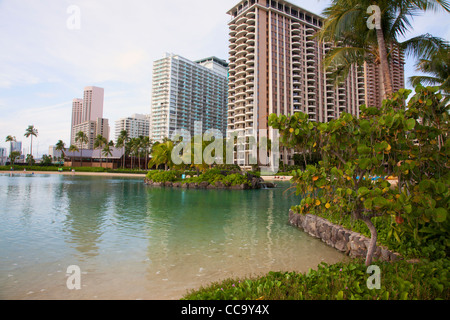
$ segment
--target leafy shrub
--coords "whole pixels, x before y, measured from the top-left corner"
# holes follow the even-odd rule
[[[418,264],[413,264],[403,261],[392,263],[377,263],[381,270],[381,290],[370,290],[367,286],[367,281],[369,277],[366,266],[361,262],[340,263],[332,265],[320,264],[317,270],[311,270],[306,273],[295,273],[271,272],[265,276],[247,279],[229,279],[188,293],[183,300],[305,300],[409,300],[416,299],[421,300],[450,299],[449,278],[450,260],[445,259],[432,262],[425,262]]]
[[[181,177],[181,172],[177,171],[152,171],[147,174],[147,179],[157,183],[166,182],[174,182],[180,179]]]

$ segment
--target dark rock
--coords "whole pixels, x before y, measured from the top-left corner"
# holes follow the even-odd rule
[[[210,185],[209,182],[203,181],[205,182],[202,182],[197,186],[201,189],[205,189]]]

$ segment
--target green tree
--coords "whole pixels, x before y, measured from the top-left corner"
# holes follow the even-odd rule
[[[11,165],[14,167],[15,162],[21,155],[22,154],[18,151],[15,151],[11,152],[9,157],[11,161]]]
[[[442,9],[448,12],[450,8],[450,3],[446,1],[430,0],[416,0],[412,1],[400,0],[333,0],[330,6],[325,9],[323,13],[325,20],[324,26],[318,34],[320,41],[332,43],[335,47],[325,57],[324,66],[334,72],[337,82],[344,80],[353,64],[361,65],[365,61],[379,64],[381,69],[385,92],[385,98],[393,95],[393,88],[389,64],[390,51],[394,46],[402,49],[406,54],[425,59],[429,58],[445,45],[446,41],[428,34],[419,36],[400,42],[399,38],[404,36],[412,27],[411,19],[415,16],[426,11]],[[369,6],[377,5],[381,12],[379,17],[368,11]],[[371,30],[368,26],[368,20],[371,16],[375,17],[374,23],[376,27]]]
[[[31,140],[30,150],[30,154],[33,155],[32,147],[33,145],[33,136],[36,137],[38,136],[38,130],[32,125],[30,125],[26,130],[25,134],[23,135],[27,138],[30,138]]]
[[[97,135],[97,136],[94,141],[94,149],[99,149],[100,151],[100,163],[101,167],[103,167],[102,154],[101,150],[102,150],[104,146],[108,144],[107,140],[101,135]]]
[[[73,145],[71,145],[68,150],[68,151],[72,153],[79,152],[79,148],[77,146]],[[72,157],[71,163],[72,161],[72,166],[74,166],[74,157]]]
[[[164,141],[166,142],[160,143],[155,143],[153,146],[151,155],[151,159],[149,163],[149,167],[153,167],[154,166],[158,167],[163,164],[164,164],[165,168],[165,172],[166,171],[174,166],[174,164],[172,160],[172,152],[174,147],[174,143],[169,140]]]
[[[42,156],[41,164],[44,166],[48,166],[52,165],[52,160],[51,156],[45,155]]]
[[[147,135],[146,137],[143,137],[141,141],[141,147],[143,151],[145,158],[145,169],[148,170],[149,155],[152,144],[150,139]]]
[[[59,157],[60,161],[65,158],[65,154],[66,148],[65,143],[61,140],[59,140],[56,145],[55,149],[56,151],[60,151],[61,153],[61,157]]]
[[[83,148],[84,144],[90,143],[89,142],[89,137],[83,131],[79,131],[76,135],[75,137],[75,141],[76,143],[80,143],[81,147],[81,168],[83,165]]]
[[[125,168],[125,163],[127,155],[126,150],[127,150],[126,145],[127,144],[129,140],[128,131],[126,130],[122,130],[118,138],[116,145],[117,148],[123,148],[123,163],[122,167]]]
[[[107,144],[103,147],[102,152],[103,156],[105,156],[107,158],[111,156],[112,156],[112,148],[114,145],[114,143],[109,143]]]
[[[437,54],[428,59],[421,59],[417,62],[416,66],[416,70],[426,74],[421,76],[414,76],[409,79],[409,82],[413,87],[420,86],[430,85],[435,86],[439,86],[445,93],[450,94],[450,47],[446,46],[440,50]]]
[[[8,135],[5,140],[5,142],[16,142],[16,137],[9,135]]]
[[[412,236],[418,247],[426,241],[435,241],[448,249],[449,241],[450,219],[447,218],[450,200],[450,173],[448,159],[450,152],[450,140],[447,139],[449,130],[449,99],[444,99],[437,88],[429,88],[417,87],[415,95],[406,103],[411,91],[401,90],[390,100],[384,100],[382,108],[373,108],[361,107],[361,115],[357,117],[345,113],[339,119],[326,123],[311,122],[306,114],[298,113],[292,116],[281,116],[271,115],[269,120],[270,126],[281,131],[281,143],[286,146],[301,145],[321,154],[323,160],[317,165],[308,165],[304,171],[299,170],[292,173],[298,194],[303,194],[303,199],[296,209],[299,214],[319,214],[326,210],[341,215],[351,215],[352,219],[364,221],[371,233],[371,239],[365,263],[370,266],[376,246],[378,234],[372,219],[376,217],[392,218],[395,222],[392,231],[401,242],[399,231]],[[390,176],[396,177],[396,183],[392,184],[384,178]]]
[[[36,162],[34,158],[31,154],[28,154],[26,158],[26,162],[31,166],[35,164]]]

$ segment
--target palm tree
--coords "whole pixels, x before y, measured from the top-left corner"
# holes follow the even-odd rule
[[[149,137],[147,135],[145,138],[144,136],[141,142],[141,146],[145,155],[145,169],[148,170],[148,165],[150,148],[151,148],[152,144]]]
[[[30,125],[26,130],[25,134],[23,135],[27,138],[31,137],[31,141],[30,154],[33,155],[32,149],[33,137],[33,136],[36,137],[38,136],[38,130],[32,125]]]
[[[142,136],[138,136],[140,137],[136,138],[136,153],[138,157],[138,161],[139,171],[141,168],[141,163],[142,149],[142,142],[143,138]]]
[[[102,135],[98,135],[95,140],[94,143],[94,148],[97,149],[103,149],[104,146],[108,143],[106,139]],[[100,152],[100,159],[101,167],[103,167],[102,160],[102,152]]]
[[[72,153],[79,152],[79,148],[77,146],[73,145],[71,145],[68,150],[68,151]],[[72,157],[72,166],[74,166],[74,157]]]
[[[63,158],[64,160],[65,156],[65,149],[66,151],[65,143],[61,140],[59,140],[56,145],[55,150],[62,152],[61,153],[62,157],[60,157],[60,159]]]
[[[83,145],[88,143],[89,141],[89,137],[83,131],[79,131],[76,135],[75,140],[76,143],[80,143],[81,145],[81,168],[83,165]]]
[[[379,64],[383,79],[385,99],[393,94],[393,88],[389,65],[389,57],[390,51],[397,47],[404,51],[408,55],[424,58],[429,58],[445,45],[445,40],[427,34],[419,36],[400,42],[399,38],[405,35],[408,30],[412,28],[410,19],[425,11],[443,9],[450,13],[450,5],[449,1],[428,0],[333,0],[331,5],[324,10],[323,14],[326,19],[322,30],[317,35],[320,40],[334,44],[335,48],[330,51],[324,61],[324,67],[332,69],[339,80],[346,77],[352,65],[360,65],[365,61]],[[367,19],[372,13],[367,14],[368,8],[373,5],[377,5],[381,11],[380,17],[377,17],[375,30],[368,30]]]
[[[128,143],[127,145],[130,152],[132,162],[131,167],[132,170],[134,167],[134,165],[135,157],[139,156],[139,153],[141,148],[140,143],[140,139],[138,138],[132,138]],[[140,157],[139,159],[139,167],[140,165]]]
[[[409,79],[409,83],[414,87],[421,85],[423,86],[428,85],[435,86],[439,86],[445,93],[450,94],[450,47],[448,46],[440,51],[440,52],[429,59],[420,59],[416,65],[416,70],[424,73],[430,76],[414,76]]]
[[[16,137],[9,135],[8,135],[5,140],[5,142],[16,142]]]
[[[159,165],[163,164],[165,165],[165,169],[166,171],[174,165],[172,159],[172,152],[174,147],[174,143],[170,140],[166,140],[166,142],[162,143],[154,144],[152,150],[152,154],[151,152],[152,157],[151,161],[149,163],[149,167],[153,167],[154,166],[159,167]]]
[[[111,142],[105,145],[102,150],[102,155],[106,157],[107,159],[110,156],[112,156],[112,148],[114,145],[114,144],[111,140]]]
[[[123,168],[125,168],[126,152],[126,144],[127,144],[129,140],[128,132],[127,130],[123,130],[121,131],[116,144],[116,148],[123,148]]]

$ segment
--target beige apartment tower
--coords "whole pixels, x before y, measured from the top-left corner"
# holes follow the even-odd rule
[[[381,92],[379,79],[372,70],[378,68],[370,66],[353,67],[345,83],[336,87],[323,67],[322,62],[331,45],[326,43],[320,43],[313,37],[323,24],[323,18],[286,1],[256,0],[243,0],[227,12],[231,16],[229,36],[229,84],[228,133],[248,137],[257,137],[259,130],[268,130],[268,117],[271,113],[288,115],[297,112],[305,112],[312,121],[327,122],[338,117],[344,112],[359,115],[359,106],[367,102],[371,105],[377,102]],[[401,54],[398,54],[394,77],[401,78],[403,67]],[[241,165],[248,166],[250,151],[245,156],[236,154],[235,161]],[[284,150],[281,155],[283,162],[292,164],[293,151]],[[403,78],[396,83],[401,86]]]
[[[72,112],[71,135],[71,144],[81,148],[81,144],[75,141],[76,135],[78,132],[83,131],[88,136],[89,140],[88,145],[84,144],[83,148],[93,149],[93,142],[96,136],[100,134],[108,140],[110,131],[109,126],[109,121],[103,118],[104,92],[104,89],[98,87],[90,86],[84,88],[84,92],[83,99],[74,99],[72,103]]]

